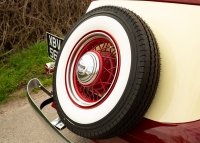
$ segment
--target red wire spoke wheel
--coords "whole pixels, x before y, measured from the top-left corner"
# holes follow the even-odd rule
[[[77,98],[71,98],[72,102],[76,104],[81,107],[89,107],[97,105],[103,101],[109,94],[111,92],[116,80],[117,80],[117,75],[119,71],[119,51],[113,40],[112,41],[111,36],[103,32],[97,31],[93,31],[83,37],[79,42],[74,49],[81,49],[80,52],[76,52],[70,56],[78,57],[77,58],[74,65],[73,76],[73,81],[71,81],[72,86],[74,87],[76,92],[78,96]],[[80,99],[87,102],[87,106],[79,104]]]
[[[136,125],[142,118],[150,106],[156,92],[159,79],[160,67],[160,61],[158,49],[155,39],[150,29],[144,21],[133,12],[126,9],[113,6],[103,6],[90,11],[78,20],[68,33],[59,52],[55,65],[55,69],[53,77],[53,89],[54,99],[57,111],[61,119],[68,128],[73,132],[81,136],[92,139],[101,139],[113,137],[123,133]]]

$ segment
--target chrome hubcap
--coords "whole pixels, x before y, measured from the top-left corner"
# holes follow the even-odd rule
[[[80,59],[77,66],[77,70],[76,73],[78,80],[81,84],[86,86],[87,85],[92,84],[92,83],[96,78],[98,74],[100,66],[99,58],[98,58],[97,54],[91,51],[86,53],[80,58]]]

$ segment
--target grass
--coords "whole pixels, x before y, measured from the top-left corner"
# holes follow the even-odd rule
[[[41,80],[41,82],[44,86],[48,86],[52,84],[52,75],[46,75],[44,67],[45,63],[50,62],[52,61],[47,57],[47,46],[46,42],[39,42],[28,48],[17,53],[12,54],[6,57],[3,58],[5,59],[0,59],[0,103],[6,102],[7,101],[11,98],[9,95],[19,89],[24,88],[25,90],[27,84],[29,80],[35,77],[36,77]],[[25,93],[21,93],[18,97],[25,97]]]

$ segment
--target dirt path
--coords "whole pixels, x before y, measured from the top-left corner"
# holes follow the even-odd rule
[[[15,99],[15,100],[3,105],[0,105],[0,121],[1,125],[0,132],[0,143],[53,143],[57,142],[59,143],[60,142],[53,137],[53,136],[42,123],[36,115],[34,111],[30,105],[27,98],[22,98],[24,99]],[[74,143],[90,143],[90,140],[85,139],[75,135],[68,130],[64,132],[66,135],[68,139]],[[45,94],[41,91],[32,97],[38,102],[42,102],[45,98]],[[47,112],[47,117],[54,119],[54,112],[50,112],[53,110],[49,108],[47,108],[45,112],[46,114]]]

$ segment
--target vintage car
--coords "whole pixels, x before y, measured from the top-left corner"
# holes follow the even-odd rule
[[[50,39],[53,48],[49,48],[49,56],[55,59],[55,65],[50,63],[45,66],[49,73],[53,71],[53,91],[49,92],[42,85],[38,79],[31,79],[27,86],[28,99],[38,114],[56,134],[64,141],[69,142],[66,135],[62,134],[45,116],[42,112],[41,108],[47,104],[52,102],[53,107],[57,110],[60,125],[65,126],[77,135],[90,139],[95,142],[103,142],[107,139],[118,136],[119,142],[148,143],[200,143],[200,31],[200,0],[120,0],[116,1],[112,0],[97,0],[92,1],[87,11],[74,25],[68,33],[60,46],[55,46],[59,44],[59,39],[53,38]],[[31,89],[39,87],[47,93],[51,97],[42,103],[40,108],[36,105],[31,96]]]

